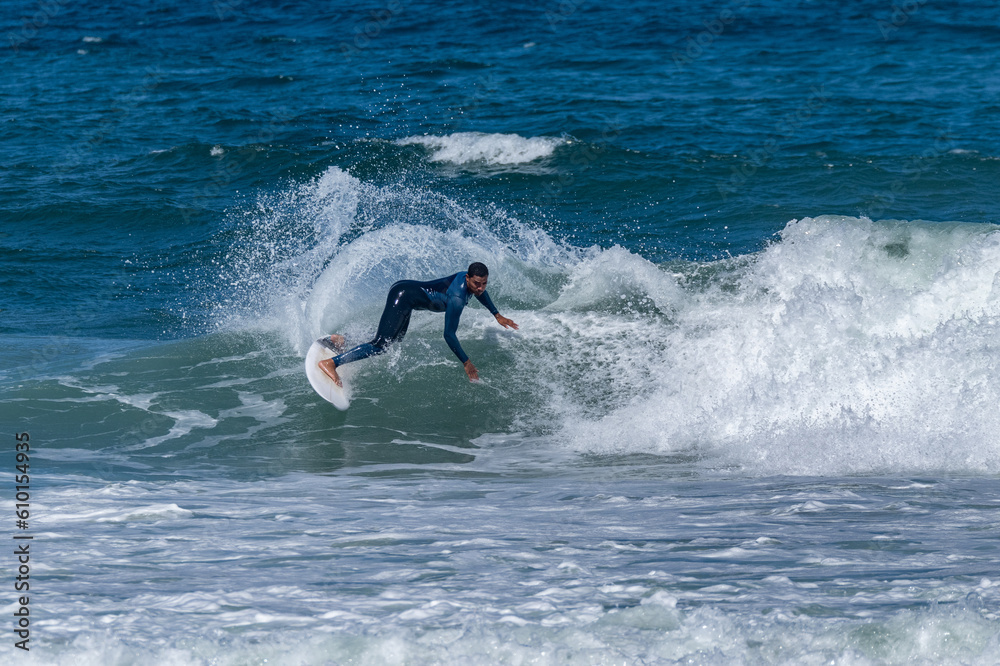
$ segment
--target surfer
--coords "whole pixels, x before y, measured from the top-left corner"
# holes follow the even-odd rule
[[[359,345],[348,351],[318,363],[319,368],[338,385],[343,386],[335,368],[384,352],[389,344],[401,340],[407,331],[412,310],[427,310],[445,313],[444,339],[463,365],[470,382],[478,380],[478,372],[460,345],[456,333],[461,315],[470,297],[474,295],[490,312],[501,326],[517,330],[518,326],[515,322],[501,315],[486,292],[488,277],[488,268],[480,262],[473,262],[467,271],[430,281],[422,282],[407,280],[397,282],[391,286],[375,337],[370,342]],[[320,341],[336,351],[342,351],[345,340],[343,336],[334,334]]]

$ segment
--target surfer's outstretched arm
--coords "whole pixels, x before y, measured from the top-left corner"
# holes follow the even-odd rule
[[[461,363],[470,381],[479,381],[478,371],[460,345],[456,334],[461,315],[465,305],[464,300],[458,297],[454,297],[449,299],[445,314],[444,338]]]
[[[498,323],[505,328],[518,329],[518,325],[512,320],[501,315],[496,307],[493,303],[488,293],[484,290],[481,294],[476,294],[476,297],[484,307],[486,307],[495,318]]]
[[[468,357],[462,348],[457,337],[457,330],[465,303],[459,298],[453,297],[448,300],[445,313],[444,338],[450,348],[463,365],[468,361]]]

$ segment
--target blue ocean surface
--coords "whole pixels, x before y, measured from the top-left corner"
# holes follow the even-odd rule
[[[4,434],[1,660],[8,664],[1000,664],[1000,6],[985,0],[826,0],[446,2],[378,0],[354,3],[2,0],[0,17],[0,405]],[[521,328],[506,331],[473,301],[457,333],[483,380],[471,385],[442,338],[442,315],[417,311],[405,339],[385,354],[344,368],[354,402],[340,413],[309,388],[302,363],[312,340],[335,331],[360,344],[373,336],[389,284],[453,275],[475,260],[489,265],[491,300]]]

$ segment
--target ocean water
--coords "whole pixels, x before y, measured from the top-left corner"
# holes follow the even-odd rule
[[[746,0],[726,2],[434,2],[288,3],[54,0],[0,3],[0,337],[0,413],[5,432],[2,661],[33,664],[1000,664],[1000,48],[1000,10],[994,2]],[[441,338],[441,315],[416,312],[406,339],[385,355],[346,368],[354,403],[339,413],[310,390],[301,365],[311,340],[335,331],[362,342],[373,334],[387,287],[398,278],[431,279],[462,270],[473,260],[489,264],[491,298],[521,330],[502,330],[477,303],[467,308],[458,334],[483,379],[471,385]],[[30,589],[15,591],[23,544],[30,544]]]

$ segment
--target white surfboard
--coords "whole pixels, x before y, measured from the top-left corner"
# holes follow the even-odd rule
[[[307,377],[312,388],[323,398],[334,405],[338,410],[346,410],[350,404],[350,392],[346,382],[344,387],[339,386],[318,367],[319,362],[337,355],[337,351],[330,347],[328,338],[324,337],[314,342],[308,350],[305,361],[305,368]],[[342,381],[344,381],[343,373],[338,373]]]

